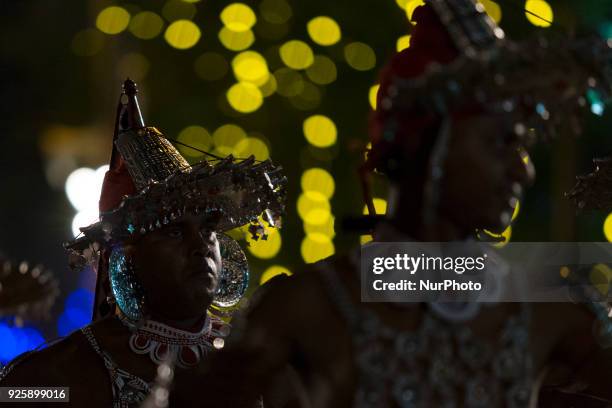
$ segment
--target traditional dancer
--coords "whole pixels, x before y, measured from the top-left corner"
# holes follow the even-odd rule
[[[211,349],[221,348],[230,327],[211,312],[235,306],[244,293],[248,283],[248,265],[240,246],[222,232],[248,224],[253,236],[265,237],[264,219],[271,228],[278,225],[283,208],[285,179],[280,168],[268,161],[256,162],[253,157],[239,161],[230,156],[212,164],[206,160],[191,167],[175,148],[156,128],[145,126],[138,104],[136,84],[128,79],[124,84],[118,110],[112,157],[103,185],[100,202],[100,221],[81,230],[84,236],[67,245],[74,264],[98,263],[94,322],[44,350],[23,355],[5,369],[0,382],[1,386],[55,386],[70,387],[70,404],[80,407],[138,407],[149,393],[159,367],[174,366],[177,374],[198,367]]]
[[[200,378],[199,387],[214,383],[218,391],[225,384],[252,398],[263,392],[280,406],[294,402],[305,407],[526,407],[554,400],[554,406],[606,406],[612,402],[609,380],[612,362],[610,353],[600,348],[591,330],[596,317],[584,306],[569,304],[534,304],[502,303],[486,307],[473,303],[392,303],[360,303],[359,251],[350,254],[331,257],[290,278],[276,281],[254,306],[232,343],[212,360],[211,373]],[[509,224],[514,206],[535,174],[525,149],[535,132],[551,136],[561,126],[571,130],[576,129],[576,111],[587,103],[583,96],[589,88],[608,97],[612,87],[607,73],[609,49],[603,41],[581,42],[566,41],[561,46],[540,41],[519,46],[506,40],[503,32],[485,13],[481,5],[473,0],[431,0],[414,12],[415,27],[409,48],[394,56],[383,74],[370,134],[372,146],[363,169],[365,197],[371,215],[375,215],[366,178],[373,169],[387,176],[391,186],[387,216],[369,219],[378,222],[373,231],[375,241],[460,241],[473,238],[479,230],[501,231]],[[285,379],[283,387],[275,381],[281,372]],[[227,392],[215,395],[227,399]],[[282,401],[282,394],[293,396]]]

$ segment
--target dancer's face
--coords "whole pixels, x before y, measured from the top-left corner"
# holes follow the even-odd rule
[[[444,167],[444,174],[440,188],[440,211],[445,217],[466,230],[485,229],[499,233],[509,225],[514,208],[525,187],[534,181],[535,171],[523,147],[522,140],[508,127],[502,115],[479,115],[453,122],[451,139]]]
[[[153,312],[169,318],[182,319],[191,318],[203,314],[211,303],[216,289],[221,268],[221,259],[219,245],[215,232],[211,230],[196,217],[189,217],[147,234],[129,248],[138,278],[145,288],[146,306]]]

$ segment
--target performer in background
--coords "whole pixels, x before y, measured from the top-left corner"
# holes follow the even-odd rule
[[[612,352],[601,348],[592,332],[595,317],[585,305],[542,303],[536,304],[503,303],[485,306],[474,303],[361,303],[359,250],[328,258],[289,278],[275,280],[251,310],[241,328],[237,325],[224,351],[214,356],[209,371],[191,386],[220,391],[224,386],[253,398],[263,391],[270,406],[335,407],[451,407],[608,406],[612,403]],[[473,0],[431,0],[414,11],[415,26],[409,48],[394,56],[381,77],[377,108],[371,124],[371,147],[363,173],[366,199],[371,215],[375,214],[368,189],[367,174],[374,170],[385,175],[392,185],[387,214],[373,228],[374,241],[461,241],[473,238],[478,230],[502,231],[510,221],[513,209],[536,173],[524,150],[534,131],[551,136],[558,128],[575,129],[575,110],[584,104],[583,94],[591,85],[609,96],[611,83],[605,75],[608,51],[606,44],[564,42],[561,46],[539,42],[518,46],[504,39],[504,34]],[[239,406],[228,402],[228,392],[206,393],[221,401],[213,406]],[[289,390],[274,381],[281,372],[292,386]]]
[[[263,237],[266,231],[260,216],[272,227],[278,224],[283,205],[285,178],[270,161],[256,162],[253,157],[238,162],[231,155],[215,163],[206,161],[190,166],[175,148],[156,128],[145,126],[138,104],[136,83],[126,80],[119,104],[110,169],[106,174],[100,200],[100,221],[81,230],[85,235],[68,245],[74,263],[98,262],[97,281],[93,323],[43,350],[22,355],[5,369],[0,379],[0,386],[47,386],[70,387],[70,407],[138,407],[149,393],[157,373],[167,380],[173,366],[177,373],[187,372],[202,363],[213,348],[221,348],[230,327],[210,311],[229,309],[240,300],[248,285],[248,267],[245,256],[238,244],[222,232],[248,224],[254,236]],[[197,391],[194,398],[205,400]]]

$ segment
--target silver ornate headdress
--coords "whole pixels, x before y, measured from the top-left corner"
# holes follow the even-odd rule
[[[117,296],[121,287],[130,286],[130,282],[112,281],[113,265],[108,265],[108,259],[120,260],[120,254],[111,255],[114,248],[129,239],[161,228],[187,215],[200,216],[214,231],[223,232],[249,224],[249,231],[255,239],[266,236],[266,227],[262,220],[270,227],[280,227],[280,218],[284,210],[285,188],[286,181],[281,168],[268,160],[260,162],[251,157],[239,161],[230,155],[213,165],[206,161],[190,166],[168,139],[157,128],[145,126],[138,104],[136,83],[128,79],[124,82],[122,95],[118,106],[114,145],[110,168],[105,178],[100,203],[100,221],[81,229],[83,236],[64,245],[72,253],[73,263],[82,265],[99,254],[98,279],[95,307],[101,306],[110,289]],[[239,245],[230,237],[219,234],[224,267],[220,277],[220,290],[213,303],[219,307],[229,307],[236,303],[244,293],[248,279],[246,259]],[[135,309],[131,305],[137,306],[137,300],[133,297],[126,300],[122,309]],[[111,282],[104,282],[107,269],[111,274]],[[98,316],[99,311],[94,309],[94,318]]]

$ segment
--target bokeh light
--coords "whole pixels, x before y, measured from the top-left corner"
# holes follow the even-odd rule
[[[327,199],[329,199],[333,196],[335,188],[335,184],[333,176],[326,170],[321,168],[311,168],[303,172],[301,179],[301,185],[303,192],[312,191],[320,193]]]
[[[239,83],[232,85],[227,92],[227,99],[231,107],[237,111],[243,113],[250,113],[255,111],[263,104],[263,96],[259,88],[254,84],[247,82],[239,82]]]
[[[256,137],[248,137],[238,142],[235,146],[234,152],[234,156],[238,158],[245,158],[252,155],[258,160],[267,160],[270,156],[268,147],[265,142],[260,139]]]
[[[549,27],[553,21],[554,17],[552,8],[546,1],[542,0],[527,0],[525,4],[525,15],[529,22],[536,26],[541,27]]]
[[[329,118],[323,115],[312,115],[303,122],[303,132],[307,141],[314,146],[319,147],[328,147],[334,144],[337,138],[337,130],[333,121]]]
[[[485,11],[496,23],[500,23],[502,16],[501,7],[495,2],[491,0],[479,0],[479,1],[484,7]]]
[[[194,70],[199,77],[208,81],[215,81],[224,77],[229,69],[229,64],[222,55],[214,52],[206,52],[197,58],[194,64]]]
[[[603,232],[605,236],[606,239],[610,242],[612,242],[612,213],[610,213],[605,219],[603,226]]]
[[[310,110],[314,109],[318,107],[321,101],[322,97],[321,93],[318,87],[311,83],[307,81],[302,81],[302,88],[300,92],[290,97],[290,103],[296,108],[300,110]]]
[[[126,9],[116,6],[111,6],[102,10],[98,15],[96,19],[96,27],[105,34],[113,35],[118,34],[125,30],[128,26],[130,19],[130,15]]]
[[[223,27],[219,33],[219,39],[223,46],[228,49],[232,51],[240,51],[244,50],[248,48],[254,43],[255,37],[251,30],[239,31],[235,31],[231,30],[227,27]]]
[[[306,74],[311,81],[321,85],[325,85],[330,83],[336,80],[337,75],[337,71],[335,63],[329,58],[321,55],[314,56],[313,64],[306,69]]]
[[[262,285],[270,280],[275,277],[281,275],[291,276],[292,272],[284,266],[278,265],[272,265],[265,270],[261,275],[259,284]]]
[[[223,155],[228,155],[232,153],[235,147],[239,142],[247,137],[246,132],[239,126],[232,124],[225,124],[216,129],[213,134],[213,140],[217,152]]]
[[[259,86],[260,89],[264,97],[267,97],[275,93],[277,89],[277,84],[276,77],[273,75],[268,75],[268,77],[267,81],[263,84]]]
[[[93,309],[94,296],[92,292],[83,288],[79,288],[71,293],[65,300],[64,309],[57,322],[57,331],[60,336],[65,336],[78,329],[90,323]]]
[[[190,20],[177,20],[169,25],[166,30],[164,36],[169,45],[175,48],[183,50],[193,47],[199,40],[201,36],[201,32],[198,26]]]
[[[256,257],[262,259],[270,259],[276,256],[281,249],[282,243],[281,235],[278,229],[270,228],[267,231],[268,235],[266,239],[253,240],[248,234],[247,237],[247,241],[249,245],[247,248],[250,253]]]
[[[399,37],[396,43],[396,48],[397,52],[400,52],[410,46],[411,36],[409,35],[405,35],[400,37]]]
[[[304,220],[311,218],[309,214],[315,210],[315,214],[320,214],[324,212],[330,215],[331,211],[331,206],[326,196],[320,192],[314,191],[305,191],[298,197],[297,206],[298,215]]]
[[[175,145],[177,148],[184,156],[193,158],[202,156],[203,153],[197,150],[205,151],[209,151],[212,145],[212,137],[206,129],[200,126],[194,125],[185,128],[178,134],[177,139],[179,142],[192,147],[188,147],[180,144]]]
[[[376,197],[372,201],[377,215],[382,215],[386,214],[387,208],[387,200],[382,198]],[[360,238],[360,242],[362,245],[373,240],[372,235],[361,235]],[[369,213],[367,206],[368,205],[364,205],[362,212],[364,215],[368,215]]]
[[[290,5],[284,0],[263,0],[259,6],[262,17],[267,21],[271,23],[276,25],[280,25],[286,23],[292,15],[292,11]]]
[[[377,106],[377,96],[380,86],[381,85],[377,84],[370,87],[370,88],[368,96],[370,105],[373,110],[376,110]]]
[[[404,8],[406,12],[406,15],[409,21],[412,21],[412,18],[414,11],[416,8],[425,4],[424,0],[408,0],[405,4]]]
[[[328,257],[335,253],[335,247],[330,237],[326,235],[318,233],[313,233],[307,235],[303,240],[300,248],[302,257],[305,263],[313,263]]]
[[[254,51],[244,51],[235,56],[232,61],[232,66],[235,77],[239,81],[243,81],[250,82],[257,85],[262,85],[267,81],[270,74],[268,68],[265,58],[260,54]]]
[[[149,70],[150,65],[148,59],[143,54],[132,52],[124,55],[118,60],[116,69],[119,78],[131,78],[132,80],[139,81],[143,80],[146,76]]]
[[[181,0],[168,0],[165,4],[162,9],[162,14],[167,21],[171,22],[181,20],[191,20],[196,15],[197,10],[195,5],[185,1]]]
[[[501,234],[497,234],[489,232],[488,233],[497,238],[501,238],[503,240],[494,244],[493,245],[493,246],[499,248],[503,247],[509,243],[512,235],[512,226],[508,226]]]
[[[396,0],[396,4],[402,9],[406,9],[405,8],[409,0]]]
[[[277,92],[281,95],[287,97],[291,97],[296,96],[302,92],[304,88],[304,83],[305,83],[301,74],[289,68],[280,68],[274,72],[277,84]]]
[[[152,39],[159,35],[163,29],[164,23],[161,17],[157,14],[150,11],[144,11],[135,15],[131,20],[129,27],[130,32],[139,39],[143,39],[145,40]]]
[[[71,173],[66,180],[65,191],[68,198],[73,207],[77,210],[83,210],[96,205],[99,199],[99,194],[101,190],[102,183],[102,179],[98,177],[96,170],[89,168],[78,168]]]
[[[314,55],[309,45],[302,41],[296,40],[292,40],[285,43],[280,47],[279,52],[281,59],[285,65],[296,70],[305,69],[314,63]]]
[[[376,56],[372,48],[366,44],[361,42],[354,42],[347,45],[344,49],[344,55],[347,62],[352,68],[361,71],[369,70],[375,67],[376,63]]]
[[[320,16],[314,18],[307,23],[307,31],[312,40],[319,45],[328,46],[335,44],[341,39],[341,31],[337,22],[331,18],[326,16]]]
[[[332,216],[328,217],[326,221],[320,224],[312,224],[304,220],[303,226],[305,234],[318,233],[323,234],[333,239],[335,236],[335,218],[332,214]]]
[[[256,15],[250,7],[242,3],[234,3],[225,7],[221,13],[221,19],[224,25],[229,29],[236,32],[248,31],[256,22]]]

